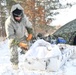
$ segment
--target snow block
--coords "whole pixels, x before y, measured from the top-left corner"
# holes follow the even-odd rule
[[[61,47],[60,49],[58,45],[54,45],[50,44],[47,42],[43,40],[39,40],[35,42],[32,46],[30,50],[28,50],[28,51],[25,55],[25,65],[26,69],[32,70],[45,71],[51,71],[49,72],[54,71],[58,71],[59,70],[62,65],[63,67],[63,63],[64,65],[68,59],[73,56],[74,52],[74,48],[71,46],[67,45],[63,45],[63,49]],[[61,48],[62,50],[60,50]]]
[[[30,70],[38,70],[43,71],[44,70],[53,71],[57,71],[59,69],[60,65],[60,60],[59,59],[61,55],[61,51],[60,51],[58,46],[56,45],[52,45],[49,43],[43,40],[39,40],[37,41],[33,44],[31,48],[25,55],[25,67]]]

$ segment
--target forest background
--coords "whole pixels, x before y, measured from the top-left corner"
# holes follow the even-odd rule
[[[59,14],[59,12],[58,11],[54,12],[52,11],[59,9],[64,9],[68,7],[72,7],[73,4],[69,3],[68,2],[64,5],[60,3],[60,0],[0,0],[0,37],[5,38],[6,37],[5,28],[5,22],[9,15],[10,15],[10,11],[12,6],[13,5],[17,3],[21,4],[24,9],[24,12],[32,23],[33,25],[34,30],[34,34],[37,35],[39,33],[46,34],[47,33],[51,35],[52,34],[59,28],[61,27],[61,25],[53,26],[49,24],[54,20],[56,19],[52,17]]]

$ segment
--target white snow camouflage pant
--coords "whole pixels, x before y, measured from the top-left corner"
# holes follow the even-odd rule
[[[14,64],[18,64],[19,60],[18,62],[18,46],[16,45],[14,45],[10,47],[10,61]]]
[[[18,64],[19,63],[18,56],[18,46],[17,45],[13,45],[11,44],[12,40],[9,40],[9,44],[10,54],[10,60],[12,63],[13,64]],[[25,41],[27,43],[25,39],[27,38],[24,37],[19,40],[20,41]]]

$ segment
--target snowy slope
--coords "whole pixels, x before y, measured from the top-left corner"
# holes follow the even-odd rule
[[[8,40],[4,40],[6,41],[0,42],[0,75],[76,75],[76,70],[75,72],[76,68],[76,59],[70,59],[65,63],[66,64],[62,66],[59,70],[60,71],[54,72],[50,72],[42,71],[40,72],[36,71],[26,70],[23,68],[27,66],[24,65],[24,55],[20,55],[20,53],[19,54],[19,62],[20,60],[19,66],[19,70],[17,71],[12,70],[11,65],[9,58],[10,58],[10,53],[8,47]],[[19,51],[20,52],[20,48]]]
[[[59,14],[52,17],[50,16],[47,18],[54,18],[56,20],[54,20],[48,25],[53,26],[61,25],[62,26],[67,23],[75,19],[76,19],[76,13],[75,8],[76,10],[76,4],[74,5],[73,6],[69,8],[68,6],[68,8],[55,10],[54,12],[59,12]]]

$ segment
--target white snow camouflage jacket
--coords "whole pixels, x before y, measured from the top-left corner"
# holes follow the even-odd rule
[[[25,27],[32,28],[32,24],[31,23],[28,19],[24,13],[23,8],[18,4],[14,5],[13,5],[11,9],[10,15],[6,21],[5,23],[5,27],[7,38],[12,39],[19,39],[25,36],[26,36],[27,30]],[[23,11],[23,16],[21,22],[19,23],[14,20],[12,13],[16,8],[17,8]]]

